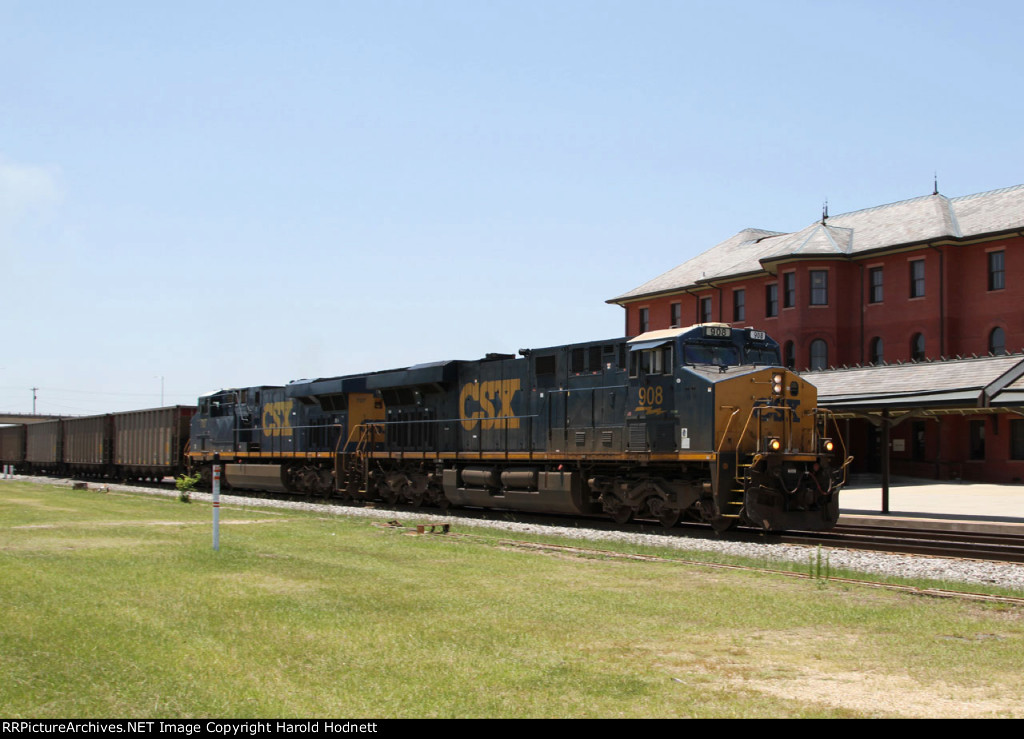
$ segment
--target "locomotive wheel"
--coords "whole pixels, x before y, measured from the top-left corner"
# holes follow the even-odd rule
[[[389,505],[394,505],[398,498],[398,495],[388,485],[383,485],[379,490],[379,495],[383,502]]]
[[[711,520],[711,525],[714,531],[719,534],[722,534],[733,528],[738,523],[736,519],[721,517],[716,517]]]
[[[622,505],[616,508],[609,514],[614,522],[617,524],[627,524],[632,518],[634,513],[632,508],[628,506]]]
[[[348,482],[340,491],[342,500],[347,503],[351,503],[357,500],[359,492],[359,483],[353,480]]]
[[[409,487],[406,496],[408,503],[413,507],[420,507],[424,505],[426,492],[425,490],[417,491],[411,487]]]
[[[425,496],[428,503],[443,510],[447,510],[450,506],[450,502],[445,496],[442,485],[436,481],[429,481]]]
[[[678,524],[681,517],[681,511],[677,510],[665,510],[658,516],[658,520],[664,528],[673,528]]]

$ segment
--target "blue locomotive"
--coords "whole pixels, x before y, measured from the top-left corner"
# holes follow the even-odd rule
[[[192,466],[208,473],[215,452],[225,464],[226,481],[237,487],[338,495],[342,498],[414,505],[465,506],[580,515],[607,515],[620,523],[639,516],[673,527],[682,517],[710,523],[720,530],[739,524],[771,530],[832,528],[838,517],[838,496],[846,470],[837,425],[816,407],[817,389],[780,365],[778,344],[759,330],[704,324],[617,339],[519,351],[520,356],[493,354],[477,361],[446,361],[360,375],[293,382],[287,385],[225,390],[200,398],[188,453]]]

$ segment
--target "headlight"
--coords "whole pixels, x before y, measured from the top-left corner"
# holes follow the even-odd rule
[[[773,452],[779,452],[781,449],[781,439],[773,437],[767,440],[767,447],[768,451]]]
[[[823,439],[822,447],[825,452],[830,453],[834,450],[834,442],[830,439]]]
[[[783,375],[780,373],[775,373],[772,378],[772,391],[774,395],[781,395],[783,391]]]

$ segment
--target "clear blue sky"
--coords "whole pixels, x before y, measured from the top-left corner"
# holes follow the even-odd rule
[[[623,310],[605,302],[747,227],[794,231],[817,219],[826,198],[833,214],[928,194],[936,171],[944,194],[961,195],[1024,183],[1021,39],[1024,5],[1016,2],[742,2],[462,1],[150,2],[0,1],[0,411],[31,411],[31,387],[38,387],[40,413],[93,413],[159,405],[162,376],[166,403],[190,403],[209,390],[363,371],[622,335]]]

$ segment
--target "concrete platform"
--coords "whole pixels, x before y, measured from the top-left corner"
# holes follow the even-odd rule
[[[859,475],[853,477],[840,495],[840,523],[887,525],[921,525],[924,519],[929,521],[929,527],[949,530],[1024,529],[1024,485],[1005,485],[965,482],[942,482],[916,478],[894,477],[890,481],[888,514],[882,514],[881,480],[879,475]]]

